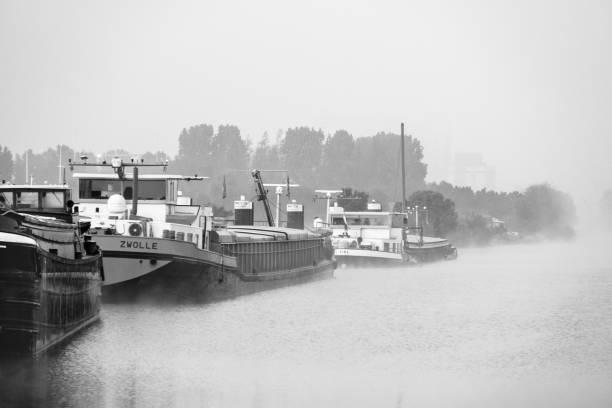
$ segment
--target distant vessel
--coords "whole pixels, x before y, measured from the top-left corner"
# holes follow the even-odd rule
[[[383,212],[378,209],[367,211],[345,211],[342,207],[334,206],[329,209],[331,222],[332,238],[336,258],[340,264],[366,264],[412,263],[456,258],[457,254],[456,249],[445,239],[408,234],[404,221],[407,217],[407,213],[395,212]]]
[[[138,176],[137,165],[114,161],[115,174],[89,173],[75,173],[74,177],[79,180],[79,192],[78,215],[91,220],[90,232],[103,250],[106,277],[104,291],[105,296],[156,299],[163,297],[209,300],[238,295],[332,275],[335,263],[329,238],[302,230],[272,227],[238,226],[213,226],[213,210],[192,204],[191,199],[180,195],[177,183],[193,178],[163,174]],[[123,168],[134,166],[133,174],[126,174]],[[125,199],[131,199],[131,206]]]
[[[102,258],[97,246],[92,240],[82,240],[82,231],[89,226],[72,223],[70,211],[70,190],[68,186],[30,185],[18,185],[2,184],[0,188],[0,352],[15,354],[37,354],[63,340],[99,318],[102,272]]]
[[[424,236],[422,225],[418,225],[418,208],[416,218],[417,226],[408,226],[408,214],[406,210],[404,140],[404,126],[402,122],[400,144],[401,156],[402,212],[383,212],[381,204],[374,202],[367,204],[367,210],[361,211],[344,211],[344,208],[336,206],[330,207],[331,193],[338,193],[340,190],[318,190],[327,193],[327,218],[328,226],[332,231],[332,240],[335,251],[335,255],[339,263],[360,264],[368,264],[411,263],[457,259],[457,250],[449,241],[443,238],[429,237]],[[417,232],[416,236],[410,232]]]

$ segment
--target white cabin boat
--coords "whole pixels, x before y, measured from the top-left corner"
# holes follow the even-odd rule
[[[408,233],[409,229],[405,226],[406,214],[399,212],[367,211],[346,211],[341,207],[335,206],[329,208],[330,226],[332,233],[332,243],[338,263],[342,263],[355,265],[362,264],[387,264],[428,261],[440,259],[450,259],[456,257],[456,249],[444,238],[426,237]]]

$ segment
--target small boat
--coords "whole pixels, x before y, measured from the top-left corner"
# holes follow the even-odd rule
[[[419,208],[416,209],[416,225],[412,226],[408,225],[409,216],[405,208],[406,203],[404,153],[404,126],[402,122],[400,135],[402,198],[402,211],[396,212],[383,212],[381,204],[376,202],[368,203],[364,211],[347,211],[336,205],[330,206],[331,193],[337,193],[341,190],[317,190],[323,192],[327,192],[327,220],[328,226],[332,231],[332,240],[337,260],[341,264],[363,265],[380,264],[402,264],[457,259],[457,250],[447,239],[423,236],[423,228],[418,221]]]
[[[341,207],[335,206],[329,208],[329,215],[331,220],[332,240],[337,261],[341,264],[360,265],[380,265],[412,263],[456,258],[457,254],[456,249],[444,238],[425,237],[421,235],[407,234],[408,230],[405,226],[406,213],[396,212],[383,212],[378,210],[368,211],[346,211]]]
[[[78,215],[91,221],[90,233],[104,252],[105,285],[103,289],[105,298],[115,300],[195,300],[209,301],[331,276],[336,265],[330,238],[304,230],[274,227],[272,223],[266,227],[213,225],[212,208],[193,205],[190,198],[180,195],[177,183],[201,178],[162,174],[138,176],[137,165],[114,161],[115,174],[74,173],[79,182]],[[125,172],[124,167],[135,166],[131,174]]]
[[[1,184],[0,189],[0,352],[11,354],[22,354],[35,355],[62,341],[99,318],[101,286],[103,275],[101,254],[95,242],[84,239],[82,232],[88,228],[87,224],[72,223],[70,193],[69,186]]]

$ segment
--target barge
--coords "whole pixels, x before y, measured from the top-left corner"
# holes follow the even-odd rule
[[[191,300],[204,301],[221,299],[331,276],[336,265],[330,239],[324,236],[299,229],[273,227],[272,222],[268,227],[214,225],[212,209],[191,204],[191,199],[180,194],[179,181],[203,179],[163,174],[138,176],[138,163],[130,174],[125,171],[127,164],[115,159],[110,165],[116,170],[113,174],[91,173],[74,173],[79,185],[79,196],[76,211],[80,218],[91,220],[90,233],[104,252],[105,279],[103,293],[107,300]]]
[[[70,211],[70,190],[68,186],[30,185],[17,185],[1,184],[0,192],[0,352],[6,354],[35,355],[66,339],[99,318],[101,286],[103,275],[101,252],[93,241],[85,241],[82,232],[89,226],[72,223]]]
[[[455,259],[457,255],[456,248],[447,240],[443,238],[428,237],[408,233],[415,230],[404,227],[407,214],[399,212],[388,212],[376,211],[346,211],[341,207],[335,206],[328,209],[331,221],[332,239],[336,258],[340,264],[361,266],[402,264]]]

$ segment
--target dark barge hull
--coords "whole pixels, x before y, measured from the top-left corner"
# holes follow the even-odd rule
[[[2,241],[3,251],[11,250],[13,254],[22,253],[29,253],[35,258],[28,261],[21,259],[21,266],[35,266],[28,270],[20,269],[15,261],[0,265],[0,353],[9,354],[35,355],[62,341],[74,333],[98,319],[100,307],[101,282],[100,277],[101,259],[100,255],[75,260],[62,258],[38,248]]]
[[[457,251],[455,247],[449,244],[449,245],[438,247],[410,247],[406,252],[409,257],[419,262],[432,262],[446,260],[452,260],[457,258]]]
[[[252,275],[241,274],[238,270],[207,265],[201,265],[179,261],[174,261],[144,276],[117,285],[105,286],[103,290],[103,298],[105,302],[178,302],[183,301],[205,303],[228,299],[257,292],[310,282],[333,277],[336,262],[330,261],[324,261],[316,265]]]
[[[131,238],[131,248],[119,244],[126,238],[119,236],[100,236],[96,239],[104,251],[104,262],[107,275],[136,277],[128,280],[109,279],[103,290],[104,302],[184,300],[203,302],[220,300],[262,291],[331,277],[336,266],[331,245],[321,236],[296,239],[238,242],[215,242],[210,251],[197,249],[193,243],[165,239]],[[136,274],[129,272],[137,269],[143,272]],[[119,274],[119,269],[127,271]],[[114,281],[118,284],[107,284]],[[280,233],[273,231],[272,235]]]

